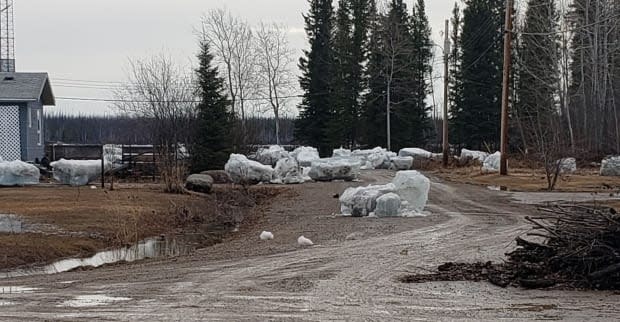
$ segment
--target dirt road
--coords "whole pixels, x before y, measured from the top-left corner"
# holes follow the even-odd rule
[[[282,194],[253,226],[242,230],[231,241],[201,251],[193,256],[164,261],[154,261],[89,271],[0,281],[0,320],[158,320],[289,321],[362,320],[383,321],[440,320],[561,319],[578,321],[591,320],[615,320],[620,314],[617,305],[620,295],[602,292],[529,291],[511,288],[503,289],[484,283],[459,282],[455,283],[401,284],[395,279],[402,274],[425,272],[446,261],[500,261],[504,253],[514,247],[512,240],[528,228],[521,217],[532,212],[533,207],[512,201],[510,193],[489,191],[478,187],[458,184],[444,184],[434,178],[426,217],[386,219],[332,217],[337,210],[337,201],[331,197],[350,183],[312,184],[295,187],[295,196]],[[388,182],[392,174],[380,171],[367,174],[365,182]],[[302,234],[314,240],[317,246],[300,250],[294,240]],[[258,234],[264,229],[273,231],[277,238],[271,242],[258,242]]]

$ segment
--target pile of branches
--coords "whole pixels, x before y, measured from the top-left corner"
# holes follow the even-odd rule
[[[513,266],[512,271],[517,273],[519,281],[525,281],[530,286],[535,287],[537,283],[541,286],[548,286],[552,284],[560,284],[580,288],[605,289],[620,289],[620,215],[612,208],[591,206],[569,205],[557,205],[552,207],[540,208],[541,216],[535,218],[525,217],[535,227],[527,236],[542,238],[544,242],[538,243],[517,237],[518,249],[508,254],[509,261],[507,265]]]
[[[550,207],[540,208],[540,216],[525,218],[535,226],[526,236],[527,240],[518,236],[516,240],[518,248],[507,255],[509,260],[504,263],[447,263],[439,266],[437,273],[401,277],[401,282],[420,283],[432,281],[455,281],[459,280],[478,281],[485,280],[502,287],[513,286],[528,288],[545,288],[555,286],[570,288],[581,288],[607,290],[620,290],[620,215],[612,208],[593,206],[569,205],[557,205]]]

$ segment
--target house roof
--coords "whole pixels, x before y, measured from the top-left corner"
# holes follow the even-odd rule
[[[55,105],[55,99],[47,73],[12,73],[2,72],[0,75],[0,103],[7,102],[15,103],[18,102],[24,102],[41,101],[43,105]]]

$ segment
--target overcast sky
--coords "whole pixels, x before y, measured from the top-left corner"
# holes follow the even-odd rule
[[[89,0],[15,0],[16,48],[16,63],[18,71],[47,71],[50,75],[56,96],[61,97],[96,98],[111,98],[109,87],[125,79],[125,72],[128,58],[144,57],[164,51],[169,53],[180,62],[190,66],[197,49],[196,38],[193,30],[199,24],[201,15],[212,8],[226,7],[252,24],[262,21],[279,23],[288,26],[291,44],[299,54],[306,45],[302,15],[309,8],[306,0]],[[449,18],[455,0],[426,0],[434,41],[442,43],[441,31],[444,27],[444,19]],[[54,110],[73,113],[94,114],[114,113],[114,109],[107,103],[82,102],[59,99]],[[441,74],[442,67],[435,64],[436,72]],[[408,5],[410,9],[414,0],[409,0]]]

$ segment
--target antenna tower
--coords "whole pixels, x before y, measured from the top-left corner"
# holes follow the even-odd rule
[[[14,47],[15,43],[14,22],[14,9],[13,0],[0,0],[0,72],[15,72],[15,51]]]

